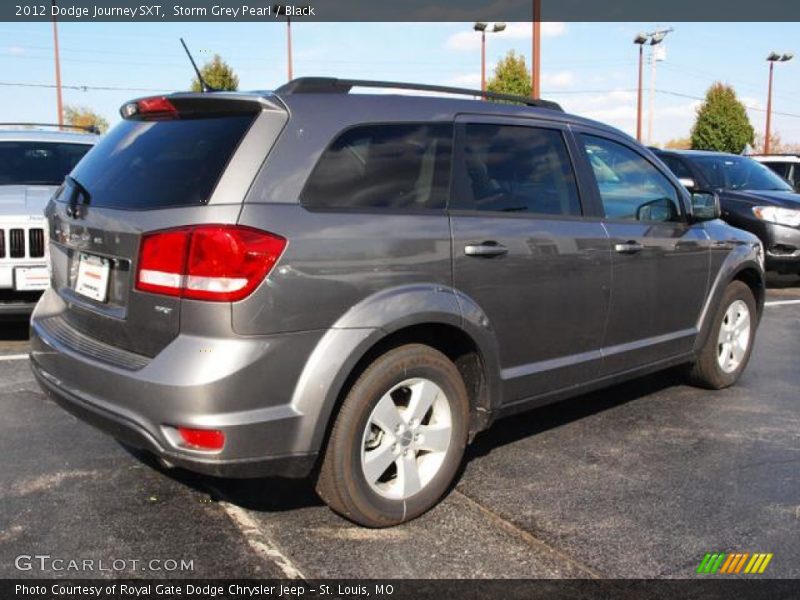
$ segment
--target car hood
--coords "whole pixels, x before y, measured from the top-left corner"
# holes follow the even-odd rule
[[[773,191],[767,190],[761,191],[757,190],[737,191],[726,190],[719,193],[722,201],[728,199],[745,202],[755,205],[764,204],[777,206],[794,209],[800,209],[800,193],[788,191]]]
[[[58,186],[34,185],[0,185],[0,219],[4,216],[43,216],[46,204]]]

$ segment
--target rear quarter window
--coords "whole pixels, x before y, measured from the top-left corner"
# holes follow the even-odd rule
[[[339,135],[325,151],[314,168],[301,195],[301,204],[316,208],[409,210],[444,209],[448,195],[452,140],[452,126],[448,124],[380,124],[355,127]]]
[[[92,206],[131,209],[151,209],[204,204],[208,201],[220,177],[255,117],[251,114],[241,115],[155,121],[122,121],[103,139],[71,175],[89,192]]]

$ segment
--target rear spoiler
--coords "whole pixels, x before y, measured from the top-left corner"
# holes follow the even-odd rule
[[[286,110],[276,98],[263,95],[232,92],[208,92],[202,93],[189,92],[158,96],[141,97],[125,103],[120,109],[120,115],[127,120],[165,120],[181,118],[194,118],[242,114],[254,114],[263,110]]]

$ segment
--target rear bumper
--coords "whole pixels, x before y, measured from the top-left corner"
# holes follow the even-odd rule
[[[71,347],[63,336],[52,335],[47,320],[60,317],[47,312],[52,304],[49,291],[34,313],[31,324],[31,365],[39,384],[57,403],[76,416],[129,445],[146,450],[172,464],[200,473],[224,477],[307,476],[315,464],[317,452],[308,442],[317,420],[317,414],[301,414],[291,403],[295,385],[305,362],[323,332],[311,332],[253,338],[219,339],[180,335],[156,357],[145,361],[145,366],[129,370],[105,362],[86,351],[97,349]],[[205,452],[182,447],[176,442],[173,428],[178,426],[222,430],[225,435],[225,445],[219,452]]]

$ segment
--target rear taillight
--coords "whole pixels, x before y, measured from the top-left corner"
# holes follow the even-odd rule
[[[284,238],[262,231],[240,226],[222,225],[202,225],[156,232],[143,236],[136,279],[136,289],[142,291],[199,300],[233,302],[245,298],[263,281],[279,258],[287,243]]]

